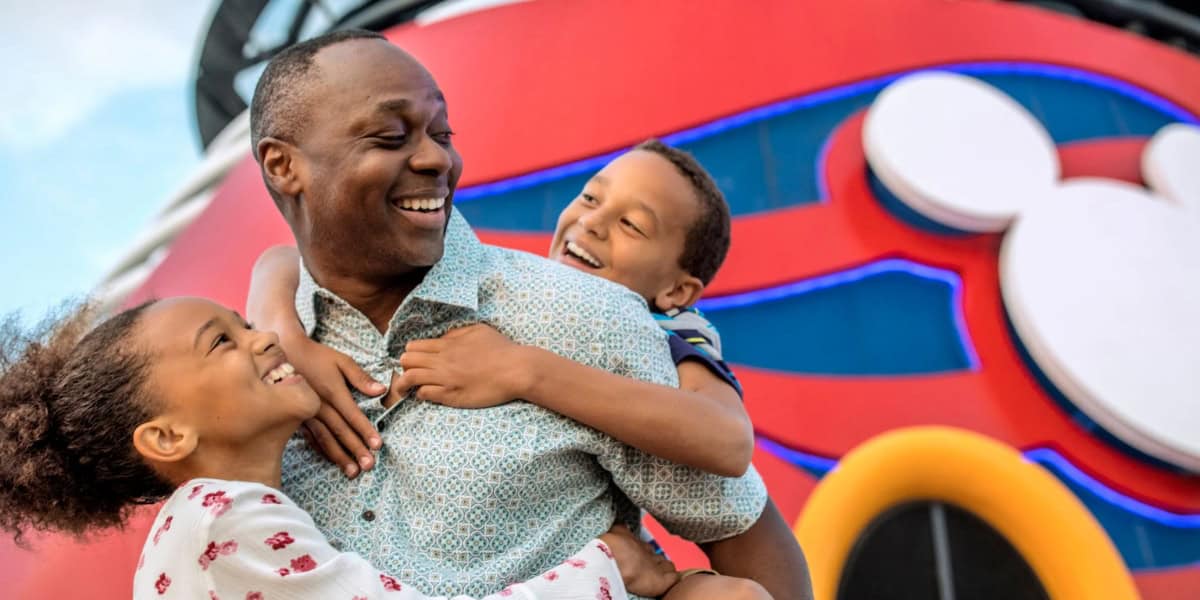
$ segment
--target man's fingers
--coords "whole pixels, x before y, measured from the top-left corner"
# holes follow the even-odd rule
[[[417,340],[408,342],[405,347],[405,352],[419,352],[436,353],[441,351],[446,343],[439,339],[427,339],[425,340]]]
[[[363,369],[358,364],[348,357],[344,357],[336,363],[341,374],[350,385],[369,397],[376,397],[382,395],[387,391],[387,387],[377,382]]]
[[[359,471],[357,465],[344,450],[326,426],[316,419],[311,419],[305,423],[315,441],[317,449],[329,460],[340,467],[349,479],[355,477]]]

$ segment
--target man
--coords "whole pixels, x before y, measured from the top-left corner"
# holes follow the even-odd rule
[[[305,334],[352,356],[377,381],[387,381],[407,340],[437,337],[454,327],[484,321],[519,343],[539,345],[578,362],[670,386],[678,383],[663,334],[638,297],[618,286],[525,254],[482,245],[451,207],[462,164],[452,144],[446,104],[433,78],[418,62],[376,34],[341,31],[295,46],[271,60],[256,90],[251,115],[254,150],[270,192],[295,235],[304,266],[296,301]],[[388,404],[363,396],[357,405],[386,440],[377,458],[379,466],[352,481],[297,442],[285,457],[284,488],[332,539],[402,579],[435,593],[479,593],[545,570],[621,519],[634,524],[637,514],[629,500],[653,513],[668,529],[700,543],[724,539],[751,527],[764,508],[765,490],[755,471],[735,480],[713,476],[655,459],[565,418],[521,401],[479,411],[461,411],[413,399]],[[752,571],[753,556],[714,556],[715,566],[735,574]],[[346,430],[336,410],[325,409],[329,426]],[[282,330],[297,325],[268,323]]]

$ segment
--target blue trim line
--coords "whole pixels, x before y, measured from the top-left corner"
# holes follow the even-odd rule
[[[695,305],[703,312],[714,312],[731,308],[747,306],[805,294],[820,290],[854,283],[863,279],[887,273],[903,273],[948,285],[952,291],[952,311],[959,342],[971,370],[977,370],[981,364],[970,336],[963,311],[963,287],[961,278],[956,273],[903,259],[892,258],[876,261],[859,267],[768,288],[738,294],[702,299]]]

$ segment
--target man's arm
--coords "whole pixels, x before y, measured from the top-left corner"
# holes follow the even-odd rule
[[[581,364],[540,348],[516,344],[484,324],[453,330],[440,339],[410,342],[400,360],[404,371],[394,386],[400,391],[419,386],[417,398],[460,408],[482,408],[520,398],[553,411],[601,431],[622,442],[656,456],[719,475],[738,476],[748,469],[753,449],[753,430],[736,391],[699,363],[690,360],[679,366],[680,388],[645,382]]]
[[[276,332],[288,358],[323,400],[317,417],[306,422],[303,431],[309,443],[350,477],[374,466],[374,458],[369,449],[378,449],[382,443],[379,434],[354,401],[349,385],[370,397],[384,394],[388,388],[374,380],[349,357],[309,339],[296,311],[295,298],[299,282],[300,257],[296,247],[276,246],[265,250],[253,267],[246,308],[248,319],[262,329]]]
[[[811,583],[804,555],[793,533],[769,498],[760,519],[746,532],[724,540],[701,545],[702,549],[709,558],[713,569],[725,575],[752,579],[763,586],[775,600],[812,600]]]

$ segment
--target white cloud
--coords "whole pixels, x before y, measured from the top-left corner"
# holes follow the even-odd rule
[[[15,150],[41,147],[65,134],[107,99],[120,91],[182,83],[192,75],[201,37],[206,31],[212,2],[144,0],[47,0],[39,2],[5,2],[0,27],[0,56],[5,56],[0,74],[5,83],[0,88],[0,145]]]

